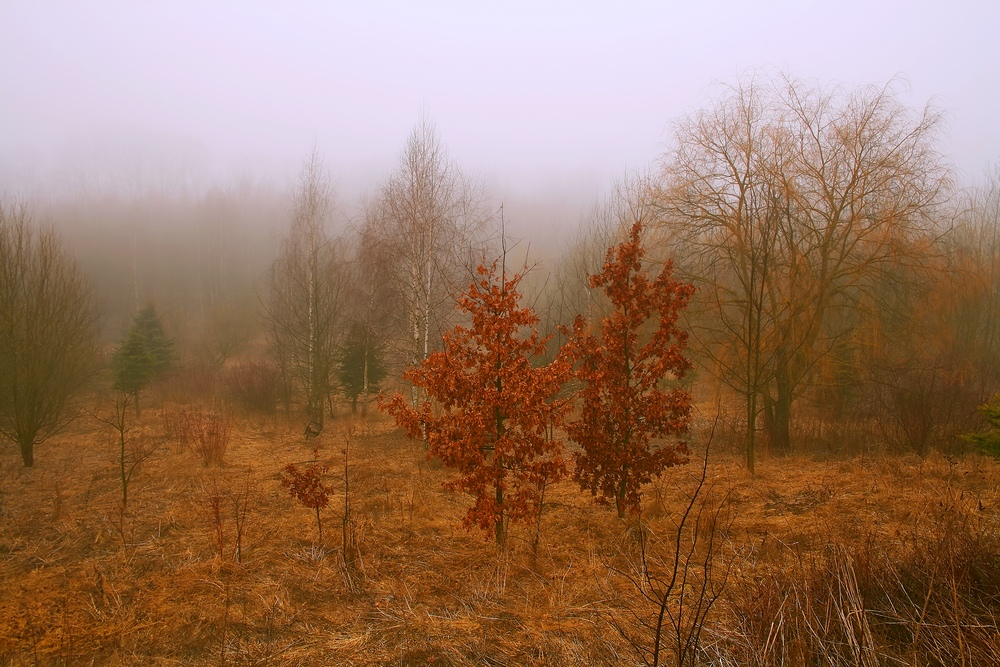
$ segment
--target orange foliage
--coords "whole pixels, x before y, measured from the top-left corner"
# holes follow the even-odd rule
[[[471,316],[471,326],[459,325],[443,336],[443,348],[403,375],[432,398],[412,407],[398,394],[381,405],[411,437],[425,437],[429,456],[438,456],[446,466],[457,469],[459,476],[444,487],[470,494],[475,499],[462,524],[467,528],[493,529],[498,543],[503,543],[507,521],[526,520],[538,512],[542,485],[566,474],[561,442],[546,439],[546,424],[563,409],[550,400],[571,374],[571,365],[563,355],[545,366],[532,366],[532,360],[544,353],[546,341],[534,329],[540,320],[532,308],[521,308],[518,287],[522,273],[509,278],[494,264],[478,267],[478,277],[458,302],[458,308]],[[532,333],[524,338],[521,330],[530,328]]]
[[[322,528],[320,511],[329,505],[333,487],[323,483],[323,475],[328,472],[328,467],[319,461],[319,453],[317,447],[313,451],[313,460],[307,464],[301,469],[293,463],[286,465],[282,473],[281,483],[289,492],[290,496],[296,499],[304,506],[314,510],[316,517],[318,529],[318,541],[322,544]]]
[[[614,309],[601,323],[599,336],[585,331],[582,319],[577,317],[573,346],[580,361],[576,376],[583,381],[581,418],[567,425],[568,436],[584,449],[575,455],[575,479],[603,503],[614,499],[620,517],[640,509],[640,486],[668,467],[686,462],[687,450],[683,442],[654,446],[653,439],[686,433],[690,420],[691,396],[680,387],[661,388],[662,381],[681,379],[693,365],[682,355],[688,336],[676,326],[679,313],[688,304],[695,287],[672,279],[672,264],[668,261],[652,283],[640,264],[645,253],[641,241],[642,223],[634,223],[628,240],[608,250],[602,272],[590,277],[591,289],[603,288]]]

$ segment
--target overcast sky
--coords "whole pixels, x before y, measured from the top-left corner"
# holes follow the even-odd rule
[[[85,170],[121,169],[132,161],[199,175],[254,174],[271,178],[293,172],[315,140],[347,195],[352,197],[389,173],[422,108],[436,123],[445,145],[464,170],[487,178],[493,188],[527,194],[547,188],[599,193],[627,171],[646,167],[665,147],[673,120],[711,101],[713,82],[728,81],[751,68],[773,68],[800,77],[855,86],[906,77],[905,103],[918,109],[931,100],[950,114],[942,146],[969,180],[1000,158],[1000,3],[995,0],[937,2],[864,0],[808,1],[519,2],[210,2],[0,0],[0,179],[0,191],[56,186]]]

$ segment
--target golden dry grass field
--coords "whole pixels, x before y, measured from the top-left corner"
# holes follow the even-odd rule
[[[316,441],[335,492],[323,514],[323,540],[318,542],[315,515],[292,499],[280,483],[283,466],[310,460],[312,445],[284,418],[235,418],[223,465],[207,467],[188,449],[168,436],[170,407],[147,409],[133,436],[165,444],[137,469],[130,483],[129,510],[122,516],[117,450],[110,429],[88,418],[39,448],[35,469],[23,469],[12,446],[0,456],[0,665],[632,665],[651,660],[652,631],[642,625],[659,611],[645,596],[661,589],[642,583],[641,555],[644,547],[651,575],[685,574],[668,597],[660,664],[677,664],[678,638],[692,637],[690,620],[707,611],[685,665],[998,664],[1000,465],[987,458],[903,458],[883,456],[822,461],[805,457],[764,459],[751,479],[732,452],[713,452],[695,509],[704,507],[701,522],[678,533],[676,525],[701,470],[696,461],[672,470],[645,489],[643,521],[621,521],[565,480],[547,490],[535,545],[536,526],[513,526],[506,550],[459,527],[468,499],[441,490],[451,473],[427,459],[420,443],[405,439],[382,415],[334,420]],[[344,523],[344,438],[350,438],[350,515]]]

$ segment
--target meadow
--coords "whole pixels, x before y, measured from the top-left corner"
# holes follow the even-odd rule
[[[149,454],[131,475],[127,510],[122,512],[119,433],[90,416],[39,448],[39,465],[25,469],[10,448],[0,461],[0,663],[10,665],[568,665],[696,664],[703,665],[985,665],[1000,663],[997,623],[1000,599],[1000,464],[983,456],[820,455],[763,458],[751,478],[724,424],[715,433],[700,487],[708,426],[704,419],[691,435],[692,462],[669,470],[644,489],[642,516],[621,520],[566,480],[546,488],[542,512],[534,525],[512,525],[505,549],[459,525],[470,500],[441,488],[451,474],[374,408],[362,419],[343,409],[318,438],[305,440],[295,419],[230,415],[220,465],[211,465],[177,425],[198,408],[170,403],[147,407],[137,421],[130,413],[129,445]],[[292,499],[281,483],[283,467],[313,461],[313,447],[334,492],[322,513],[323,537],[319,539],[315,513]],[[652,654],[661,605],[660,650]]]

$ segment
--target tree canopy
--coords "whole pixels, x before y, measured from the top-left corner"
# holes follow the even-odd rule
[[[88,286],[74,261],[63,252],[52,230],[37,231],[24,204],[6,205],[0,202],[0,436],[17,444],[25,467],[34,465],[34,448],[55,433],[75,415],[67,403],[90,379],[96,364],[97,311]]]

